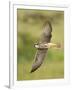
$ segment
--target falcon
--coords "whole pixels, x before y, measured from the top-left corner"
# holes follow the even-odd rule
[[[42,64],[47,53],[48,49],[48,48],[57,47],[59,48],[61,46],[58,44],[51,43],[52,33],[52,26],[50,22],[48,21],[46,21],[43,26],[43,31],[41,37],[39,41],[39,43],[37,43],[33,46],[35,46],[36,49],[37,47],[37,52],[36,52],[34,60],[31,71],[30,70],[31,73],[37,70]]]

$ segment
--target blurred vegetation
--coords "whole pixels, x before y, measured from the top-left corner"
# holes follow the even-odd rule
[[[34,58],[36,51],[36,49],[34,47],[34,43],[38,42],[39,39],[42,32],[42,26],[46,20],[49,20],[52,24],[53,31],[52,32],[52,37],[51,42],[57,43],[61,43],[62,46],[64,46],[64,13],[63,11],[47,10],[31,10],[17,9],[17,38],[18,36],[17,43],[17,80],[27,80],[44,79],[63,78],[64,76],[64,49],[62,48],[58,50],[59,49],[49,49],[44,61],[44,62],[40,68],[35,72],[34,73],[30,73],[30,72]]]

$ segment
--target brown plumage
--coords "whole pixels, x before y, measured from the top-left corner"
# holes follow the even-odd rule
[[[38,49],[35,56],[33,65],[32,66],[31,73],[35,71],[40,67],[43,62],[47,52],[48,48],[38,48]],[[52,33],[51,35],[52,29],[52,27],[50,22],[48,21],[46,21],[43,26],[43,32],[40,39],[39,44],[43,44],[42,45],[50,42],[51,41]]]

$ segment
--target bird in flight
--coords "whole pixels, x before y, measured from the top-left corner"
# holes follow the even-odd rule
[[[50,48],[55,47],[60,48],[60,44],[51,43],[52,31],[52,26],[50,22],[48,21],[46,21],[43,26],[43,32],[39,41],[40,42],[35,44],[35,48],[37,48],[37,52],[36,52],[34,60],[31,71],[30,70],[31,73],[35,71],[40,67],[43,62],[45,57],[48,50],[48,48]]]

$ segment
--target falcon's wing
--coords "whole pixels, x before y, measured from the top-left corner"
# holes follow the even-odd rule
[[[33,72],[38,68],[40,67],[43,62],[48,49],[47,48],[43,49],[45,48],[41,49],[38,49],[35,56],[34,63],[33,63],[31,72]],[[52,28],[51,23],[47,21],[44,25],[43,30],[43,32],[40,39],[39,43],[43,43],[42,44],[50,42],[51,38],[52,34],[51,36]]]

